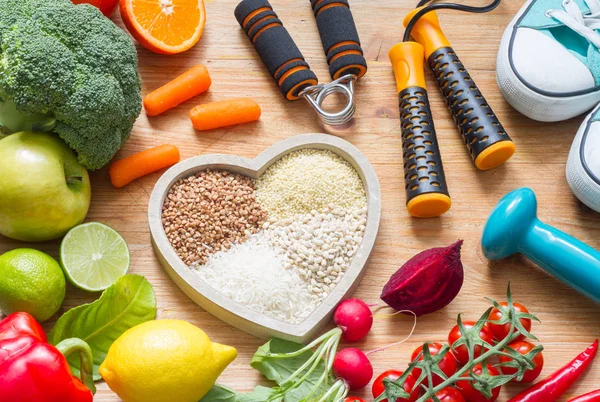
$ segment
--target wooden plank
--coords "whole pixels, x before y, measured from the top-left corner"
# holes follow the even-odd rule
[[[357,84],[357,116],[348,129],[327,129],[352,143],[368,156],[381,182],[383,214],[380,232],[367,273],[355,296],[377,304],[383,284],[402,263],[424,248],[447,245],[459,238],[464,239],[463,256],[466,278],[462,292],[452,304],[441,311],[419,319],[415,335],[405,344],[371,356],[376,373],[392,368],[404,369],[414,348],[424,341],[444,341],[459,312],[466,312],[465,318],[474,319],[489,306],[483,299],[484,295],[501,300],[510,280],[516,300],[525,303],[543,322],[534,326],[534,332],[546,347],[543,377],[567,362],[600,335],[599,306],[553,279],[522,257],[489,264],[481,254],[479,242],[484,222],[500,196],[513,189],[528,185],[538,194],[540,218],[600,249],[600,217],[577,201],[567,187],[564,170],[570,145],[582,118],[561,123],[543,124],[531,121],[514,111],[502,98],[495,83],[496,54],[504,28],[523,3],[518,0],[505,0],[495,12],[483,16],[441,11],[440,18],[448,38],[518,147],[516,154],[508,164],[492,171],[480,172],[475,169],[432,79],[428,74],[429,93],[453,203],[451,211],[441,218],[425,220],[410,218],[405,207],[397,102],[393,75],[387,56],[388,49],[402,38],[401,19],[416,3],[396,0],[352,0],[352,7],[369,64],[369,73]],[[252,158],[270,145],[296,134],[323,131],[311,109],[302,102],[286,102],[281,96],[233,16],[236,0],[207,0],[208,19],[204,35],[197,46],[184,54],[169,56],[156,55],[138,46],[144,95],[197,63],[206,64],[214,81],[210,91],[156,118],[139,117],[130,140],[117,156],[122,157],[159,144],[172,143],[180,147],[183,158],[210,153],[228,153]],[[92,173],[93,199],[88,219],[103,222],[122,232],[132,250],[132,272],[146,276],[156,289],[160,318],[186,319],[205,330],[213,340],[237,347],[240,357],[226,370],[219,381],[240,391],[250,391],[261,379],[249,366],[250,358],[262,341],[233,328],[206,313],[183,294],[160,267],[151,249],[147,218],[148,197],[160,173],[153,174],[118,190],[111,187],[106,169]],[[207,132],[195,132],[186,113],[198,103],[242,96],[252,97],[264,108],[260,122]],[[327,67],[308,0],[273,0],[273,5],[321,81],[329,81]],[[399,316],[389,319],[377,319],[369,337],[357,346],[368,351],[404,338],[411,328],[412,318]],[[600,364],[595,364],[567,395],[572,396],[598,388]],[[97,297],[71,288],[61,312]],[[95,400],[105,402],[120,400],[102,383]],[[0,239],[0,252],[24,246],[22,242]],[[56,256],[58,242],[34,246]],[[509,386],[499,400],[505,400],[523,386]],[[368,398],[368,390],[356,394]],[[122,26],[119,16],[114,17],[115,22]]]

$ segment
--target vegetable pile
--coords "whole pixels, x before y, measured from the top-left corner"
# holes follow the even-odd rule
[[[258,349],[251,362],[251,366],[262,373],[268,379],[274,381],[277,385],[271,388],[259,386],[250,394],[238,394],[229,388],[217,385],[200,402],[235,401],[258,402],[305,401],[326,402],[343,400],[350,390],[358,390],[364,388],[370,381],[373,375],[373,369],[367,355],[357,348],[347,348],[336,352],[341,339],[348,341],[357,341],[363,339],[371,328],[373,321],[371,310],[364,302],[358,299],[348,299],[339,304],[334,313],[334,320],[337,327],[327,332],[305,346],[276,338],[272,339]]]
[[[450,332],[447,345],[436,343],[426,343],[413,352],[409,366],[397,379],[382,379],[386,391],[376,396],[375,401],[438,401],[473,402],[493,401],[497,398],[501,386],[511,381],[531,382],[540,374],[543,364],[542,345],[536,346],[520,339],[538,340],[530,332],[532,320],[539,321],[522,306],[513,302],[509,286],[507,293],[507,302],[501,303],[488,299],[493,305],[475,322],[463,321],[459,314],[456,325]],[[416,400],[412,394],[413,388],[404,388],[408,384],[416,384],[423,390]]]
[[[4,134],[27,130],[56,132],[77,153],[80,164],[93,171],[107,164],[128,138],[133,125],[141,110],[141,80],[137,70],[137,54],[131,39],[95,7],[86,4],[74,6],[69,0],[0,0],[0,109],[0,123]]]
[[[413,352],[409,366],[406,371],[389,370],[383,373],[375,380],[372,390],[375,401],[406,402],[493,402],[499,397],[501,386],[509,382],[530,383],[536,380],[543,368],[542,346],[533,344],[528,340],[538,340],[530,333],[532,321],[538,321],[523,305],[513,302],[509,286],[507,293],[507,302],[498,302],[488,299],[494,305],[482,315],[478,321],[463,321],[459,314],[456,325],[449,333],[447,346],[437,343],[426,343]],[[590,364],[596,354],[598,346],[598,340],[585,351],[563,368],[513,398],[508,402],[548,402],[557,400],[577,380]]]

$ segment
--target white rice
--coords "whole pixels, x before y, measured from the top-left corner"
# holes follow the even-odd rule
[[[284,322],[296,324],[302,322],[316,307],[319,301],[312,293],[307,284],[300,276],[296,268],[286,269],[286,257],[282,250],[270,246],[264,232],[259,232],[242,243],[233,245],[229,250],[216,253],[210,256],[206,264],[199,266],[192,266],[193,272],[218,292],[230,299],[253,310]]]

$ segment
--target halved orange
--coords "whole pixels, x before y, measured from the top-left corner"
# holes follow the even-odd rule
[[[184,52],[196,44],[202,35],[206,19],[204,0],[120,0],[120,11],[124,24],[132,35],[141,45],[150,50],[162,54],[174,54]]]

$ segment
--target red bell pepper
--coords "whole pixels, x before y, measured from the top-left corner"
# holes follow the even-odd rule
[[[64,340],[55,347],[47,343],[47,339],[40,325],[28,313],[15,313],[0,321],[0,401],[21,402],[92,402],[95,389],[92,373],[93,368],[92,353],[88,344],[79,339],[73,338]],[[72,376],[66,357],[75,352],[79,353],[81,360],[81,381],[77,378]]]
[[[568,364],[555,372],[543,380],[522,392],[515,397],[509,400],[509,402],[553,402],[566,392],[583,373],[591,363],[597,353],[598,347],[598,339],[595,342]]]
[[[573,399],[571,399],[567,402],[600,402],[600,390],[598,390],[582,395],[581,395]]]

